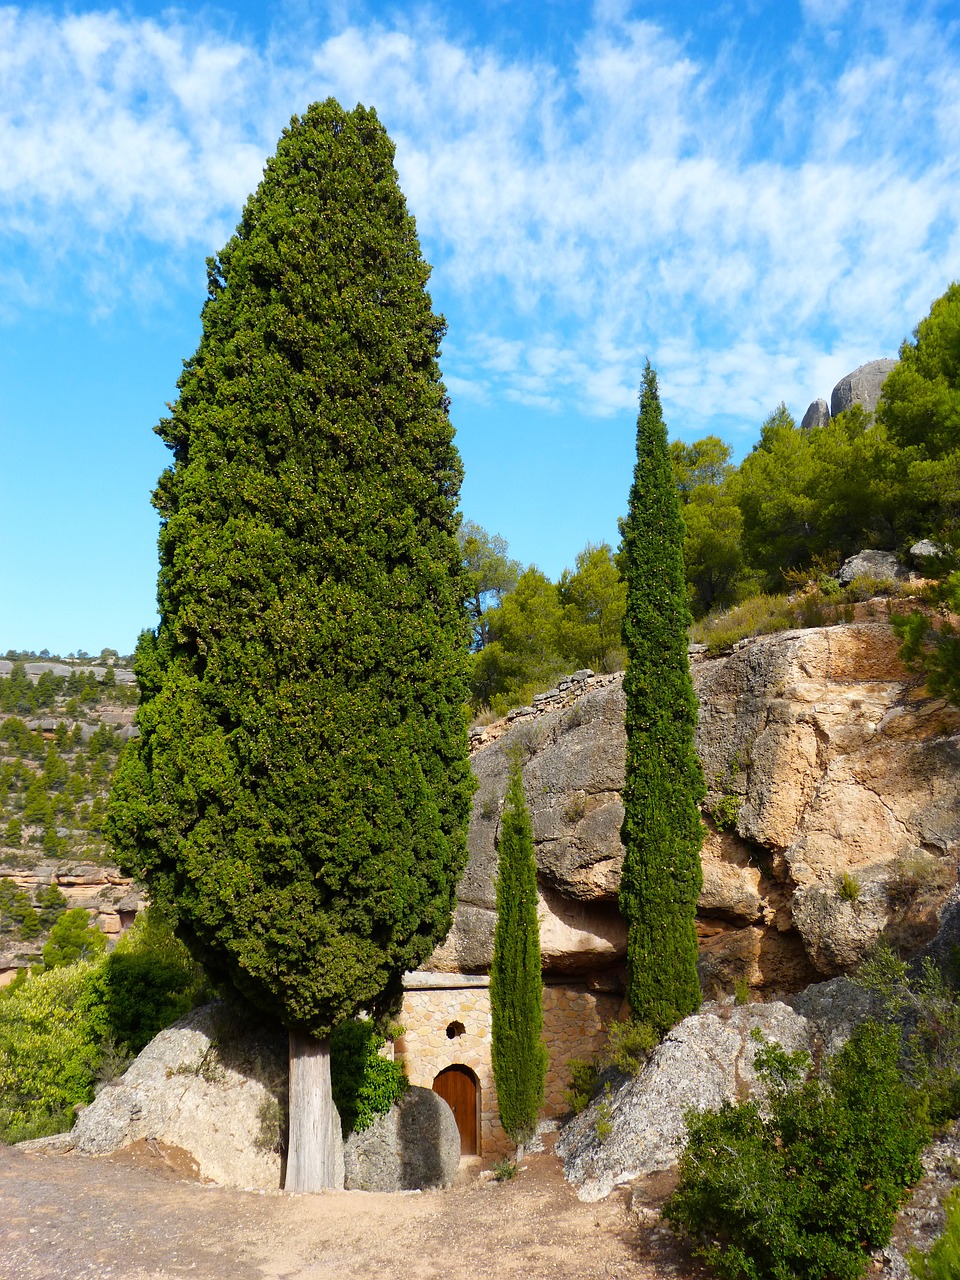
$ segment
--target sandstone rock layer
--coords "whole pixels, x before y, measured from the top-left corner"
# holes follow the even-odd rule
[[[955,882],[960,833],[960,711],[928,695],[899,662],[897,639],[885,622],[867,622],[780,633],[739,642],[728,655],[712,658],[695,651],[692,667],[700,708],[697,740],[708,788],[703,892],[700,901],[701,975],[707,992],[729,992],[738,980],[768,994],[797,991],[817,977],[847,971],[881,933],[915,948],[935,933],[939,906]],[[585,681],[576,699],[563,692],[476,736],[473,764],[479,784],[469,834],[470,864],[460,885],[454,930],[426,967],[479,973],[489,967],[492,949],[496,843],[510,751],[520,750],[536,846],[544,968],[558,975],[617,968],[625,954],[625,929],[616,904],[623,853],[619,837],[625,742],[622,678],[607,676]]]

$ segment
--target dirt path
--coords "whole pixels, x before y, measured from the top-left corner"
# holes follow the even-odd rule
[[[171,1154],[144,1147],[110,1157],[34,1154],[0,1147],[0,1277],[4,1280],[78,1280],[89,1277],[129,1280],[173,1280],[189,1275],[208,1280],[551,1280],[680,1280],[693,1274],[666,1233],[638,1228],[622,1197],[595,1205],[581,1204],[563,1179],[556,1158],[548,1152],[529,1157],[516,1180],[501,1184],[470,1179],[447,1192],[392,1195],[361,1193],[291,1196],[235,1192],[191,1182]]]

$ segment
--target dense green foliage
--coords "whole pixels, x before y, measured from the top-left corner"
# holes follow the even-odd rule
[[[96,1068],[100,1056],[99,1045],[108,1030],[93,989],[98,966],[88,961],[34,975],[0,1000],[0,1140],[7,1142],[68,1130],[73,1122],[75,1105],[91,1100]]]
[[[475,711],[485,706],[500,714],[548,688],[560,675],[584,668],[602,671],[619,670],[624,663],[620,634],[625,603],[625,588],[609,544],[588,545],[577,556],[574,570],[565,570],[558,583],[553,583],[533,565],[519,573],[514,587],[484,611],[476,635],[482,637],[482,645],[474,655],[471,682],[471,701]]]
[[[956,1280],[960,1273],[960,1188],[955,1188],[945,1201],[946,1219],[944,1232],[925,1253],[915,1252],[908,1257],[911,1273],[916,1280]]]
[[[900,1039],[897,1030],[866,1022],[821,1073],[811,1072],[806,1054],[788,1055],[773,1045],[757,1053],[758,1065],[770,1087],[766,1112],[753,1100],[688,1117],[689,1141],[680,1161],[678,1186],[663,1215],[692,1235],[698,1253],[726,1280],[854,1280],[865,1272],[868,1252],[887,1242],[904,1191],[921,1176],[920,1154],[929,1136],[923,1101],[904,1083],[899,1068]]]
[[[547,1053],[543,1040],[542,977],[536,872],[531,824],[525,798],[520,761],[515,756],[511,763],[509,781],[500,826],[496,888],[497,913],[490,978],[492,1030],[491,1055],[501,1123],[506,1133],[518,1144],[527,1141],[535,1130],[538,1115],[543,1103]]]
[[[343,1136],[366,1130],[378,1115],[386,1114],[403,1095],[409,1086],[404,1064],[379,1055],[387,1040],[372,1020],[352,1019],[339,1025],[331,1035],[331,1073],[333,1098],[339,1112]]]
[[[209,998],[211,991],[205,974],[155,907],[150,907],[121,938],[97,971],[95,991],[112,1042],[123,1052],[133,1055],[138,1053],[163,1029]]]
[[[449,928],[456,882],[466,860],[465,831],[472,789],[464,721],[468,633],[456,509],[461,472],[436,359],[444,322],[432,312],[415,227],[397,183],[392,145],[373,111],[326,101],[291,121],[228,246],[210,262],[201,343],[179,378],[179,399],[156,430],[174,453],[153,498],[161,517],[158,632],[142,635],[135,662],[142,698],[137,720],[143,737],[126,752],[112,792],[108,833],[124,865],[144,880],[204,966],[289,1026],[320,1037],[350,1015],[394,1002],[404,970],[417,968]]]
[[[498,607],[506,594],[515,590],[522,568],[519,562],[508,557],[508,544],[500,534],[491,535],[474,522],[465,519],[458,530],[458,541],[463,559],[467,585],[467,608],[474,631],[472,647],[477,651],[490,642],[489,623],[492,610]]]
[[[637,458],[627,517],[623,522],[622,564],[628,590],[623,635],[628,657],[624,681],[627,741],[621,837],[625,849],[619,903],[629,926],[627,994],[634,1017],[662,1032],[699,1007],[700,992],[696,969],[697,945],[694,914],[702,882],[700,855],[703,834],[698,807],[706,793],[693,739],[697,713],[687,658],[688,613],[682,551],[684,531],[654,370],[646,363],[637,427]]]
[[[87,914],[80,909],[62,915],[44,951],[53,963],[0,992],[0,1141],[10,1142],[70,1129],[76,1104],[90,1102],[99,1072],[121,1066],[161,1030],[208,995],[203,973],[153,909],[140,919],[110,954],[105,954],[103,934],[87,926]],[[75,943],[72,960],[65,955],[69,943]]]
[[[48,970],[72,965],[81,960],[94,960],[106,951],[106,937],[101,930],[91,925],[88,913],[82,908],[75,908],[64,912],[52,927],[49,937],[42,950],[44,968]]]

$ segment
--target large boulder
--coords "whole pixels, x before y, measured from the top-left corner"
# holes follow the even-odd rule
[[[409,1190],[443,1189],[451,1185],[459,1168],[461,1141],[455,1118],[449,1105],[436,1093],[429,1089],[411,1086],[387,1115],[378,1116],[366,1130],[350,1135],[345,1144],[345,1187],[349,1190],[394,1192]]]
[[[800,424],[801,430],[809,430],[826,426],[830,420],[830,408],[825,400],[821,398],[812,402],[807,409]]]
[[[866,413],[873,413],[878,405],[882,386],[888,375],[898,363],[897,359],[886,358],[872,361],[864,364],[842,378],[833,389],[831,397],[831,413],[834,418],[841,412],[848,410],[855,404],[860,405]]]
[[[893,583],[904,576],[904,570],[896,556],[891,553],[877,550],[865,549],[845,560],[838,573],[838,581],[843,585],[850,585],[858,578],[868,578],[884,583]]]
[[[737,1006],[732,1003],[705,1006],[702,1012],[687,1018],[669,1033],[640,1074],[607,1095],[603,1094],[565,1127],[556,1145],[567,1176],[583,1201],[595,1201],[606,1197],[615,1187],[649,1173],[667,1170],[676,1164],[686,1139],[685,1115],[689,1110],[704,1111],[748,1097],[758,1086],[753,1062],[758,1046],[754,1030],[790,1051],[813,1048],[812,1030],[807,1020],[782,1003]]]
[[[119,1080],[101,1090],[92,1104],[82,1111],[70,1136],[78,1151],[100,1156],[146,1138],[186,1150],[194,1159],[201,1176],[223,1186],[272,1191],[281,1186],[280,1126],[287,1080],[286,1038],[250,1024],[228,1007],[218,1003],[198,1008],[153,1039]]]

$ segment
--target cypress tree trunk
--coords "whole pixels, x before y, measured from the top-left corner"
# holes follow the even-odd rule
[[[547,1055],[542,1039],[542,977],[535,864],[531,826],[525,799],[519,759],[513,757],[498,849],[497,910],[490,988],[492,1019],[491,1055],[501,1123],[509,1136],[520,1146],[532,1136],[543,1101]]]
[[[342,1190],[344,1185],[344,1158],[340,1119],[331,1092],[330,1039],[316,1040],[291,1030],[289,1034],[289,1131],[286,1175],[284,1189],[289,1192],[311,1192],[325,1190]]]
[[[671,467],[655,372],[646,362],[637,429],[637,459],[628,512],[622,527],[627,599],[623,633],[627,654],[625,680],[627,744],[622,837],[625,852],[619,903],[628,923],[628,998],[634,1016],[662,1033],[700,1006],[695,915],[702,879],[700,856],[703,833],[698,807],[706,792],[694,745],[696,706],[688,665],[688,612],[683,557],[683,520]]]

